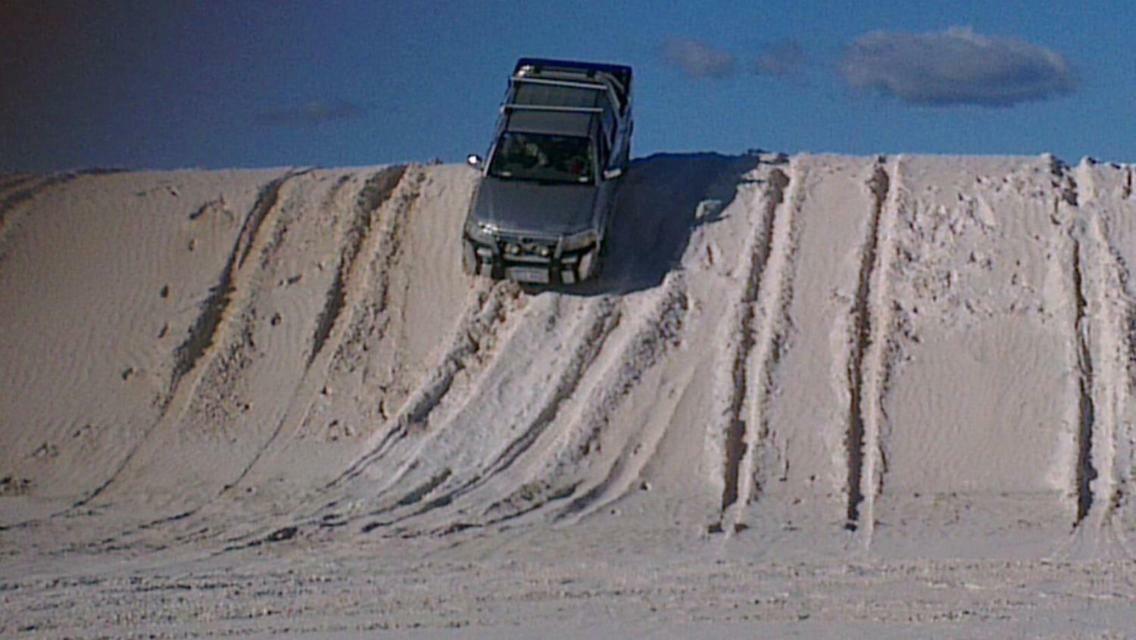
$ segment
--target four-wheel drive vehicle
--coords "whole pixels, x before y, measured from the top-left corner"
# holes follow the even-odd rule
[[[469,164],[482,173],[465,221],[462,240],[462,262],[465,273],[526,282],[572,284],[598,275],[618,185],[628,166],[633,125],[631,102],[632,69],[628,66],[543,59],[521,58],[511,76],[487,160],[471,154]]]

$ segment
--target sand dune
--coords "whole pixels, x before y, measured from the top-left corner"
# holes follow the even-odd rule
[[[1071,168],[1055,158],[853,157],[687,154],[637,159],[623,186],[608,269],[600,281],[551,291],[462,276],[456,242],[476,176],[463,166],[2,176],[0,183],[0,548],[3,552],[4,635],[28,626],[56,635],[93,635],[97,625],[163,634],[279,633],[292,618],[279,613],[290,597],[308,603],[291,628],[326,634],[379,627],[467,625],[470,638],[550,620],[569,636],[577,614],[552,607],[566,594],[531,583],[534,568],[595,585],[580,606],[665,636],[731,631],[744,619],[716,604],[742,597],[771,633],[811,605],[818,637],[847,622],[865,635],[935,624],[954,610],[982,611],[961,633],[1004,635],[1003,614],[1041,635],[1080,633],[1070,620],[1100,589],[1104,626],[1133,619],[1136,516],[1128,498],[1136,488],[1136,294],[1128,266],[1136,263],[1136,201],[1131,167],[1085,161]],[[322,589],[240,599],[232,616],[200,584],[210,576],[228,591],[281,584],[283,565],[357,594],[348,608]],[[776,611],[749,598],[793,561],[814,573],[802,583],[821,599],[786,597]],[[130,576],[157,586],[182,574],[198,597],[176,602],[140,593],[79,605]],[[628,563],[655,571],[666,615],[641,619],[636,611],[650,599],[601,594],[606,586],[643,582]],[[855,609],[847,582],[822,577],[862,562],[867,588],[882,608]],[[410,570],[445,607],[392,606],[405,585]],[[953,586],[951,596],[906,600],[914,572]],[[51,594],[77,606],[66,624],[35,603]],[[1004,599],[976,601],[957,589],[966,580],[988,583]],[[1057,563],[1069,575],[1067,590],[1041,597]],[[228,583],[216,574],[271,560],[272,566]],[[712,569],[724,562],[753,576],[716,583]],[[213,624],[194,627],[189,611],[210,612]],[[358,562],[374,568],[377,582],[362,585]],[[1039,587],[1024,596],[999,578]],[[384,604],[360,609],[367,589]],[[278,614],[249,615],[266,600]],[[123,617],[140,602],[152,615]],[[487,583],[503,589],[474,598]],[[311,568],[316,557],[339,568]]]

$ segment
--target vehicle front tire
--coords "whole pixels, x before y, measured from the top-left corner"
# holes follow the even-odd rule
[[[584,281],[598,279],[603,272],[605,251],[606,243],[601,243],[591,251],[584,255],[581,259],[579,269],[579,275],[580,281]]]
[[[479,271],[477,258],[473,244],[466,240],[462,240],[462,270],[465,275],[470,276],[477,276]]]

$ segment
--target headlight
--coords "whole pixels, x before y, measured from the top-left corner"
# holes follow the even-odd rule
[[[465,229],[466,233],[476,242],[483,244],[492,244],[496,241],[494,234],[497,230],[496,226],[491,224],[477,222],[472,219],[466,221]]]
[[[584,231],[564,236],[561,242],[561,246],[564,251],[570,251],[580,249],[596,243],[598,236],[595,230],[588,229]]]

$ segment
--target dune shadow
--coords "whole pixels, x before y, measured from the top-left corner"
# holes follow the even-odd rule
[[[599,279],[572,286],[545,288],[572,295],[623,294],[652,288],[661,284],[668,273],[678,267],[693,231],[697,226],[715,221],[736,196],[738,183],[764,159],[756,155],[729,156],[715,153],[667,153],[634,160],[620,188],[611,230],[604,271]]]

